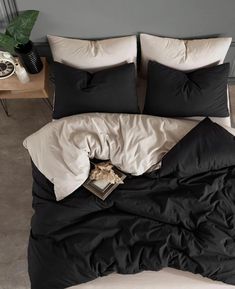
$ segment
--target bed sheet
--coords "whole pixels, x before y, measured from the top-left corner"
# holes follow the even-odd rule
[[[145,271],[133,275],[129,275],[111,274],[109,276],[103,277],[87,283],[75,286],[70,287],[67,289],[235,289],[235,286],[230,285],[208,279],[201,276],[200,275],[169,268],[165,268],[160,271],[156,272],[150,271]]]

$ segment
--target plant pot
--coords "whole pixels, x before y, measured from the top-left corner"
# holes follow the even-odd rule
[[[23,45],[19,45],[15,50],[20,60],[30,74],[34,74],[38,73],[42,70],[43,66],[42,62],[38,53],[38,52],[35,47],[31,41],[29,41],[29,42]]]

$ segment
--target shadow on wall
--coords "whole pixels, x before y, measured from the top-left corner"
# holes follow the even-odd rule
[[[0,0],[0,30],[1,32],[5,31],[5,28],[10,20],[12,20],[17,14],[18,16],[18,11],[17,7],[16,2],[15,0]]]

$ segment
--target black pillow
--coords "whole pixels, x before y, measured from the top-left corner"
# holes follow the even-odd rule
[[[92,74],[86,71],[71,67],[61,63],[56,62],[54,63],[55,83],[55,101],[53,115],[54,119],[81,113],[94,112],[123,113],[139,113],[136,91],[135,66],[133,63],[103,70]]]
[[[229,70],[229,64],[227,63],[216,66],[202,68],[192,72],[185,72],[170,68],[153,61],[149,61],[148,68],[148,76],[147,93],[145,102],[144,113],[154,115],[168,117],[181,117],[202,116],[227,117],[229,114],[227,102],[227,82]]]

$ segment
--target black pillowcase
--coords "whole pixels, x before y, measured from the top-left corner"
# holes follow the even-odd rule
[[[139,113],[137,96],[136,91],[136,77],[135,66],[133,63],[129,64],[125,64],[117,67],[107,69],[94,73],[90,73],[86,71],[71,67],[61,63],[56,62],[54,63],[55,83],[55,101],[53,114],[53,118],[57,119],[68,116],[82,113],[95,112],[120,113]]]
[[[168,117],[183,117],[200,116],[223,117],[229,116],[227,101],[227,82],[229,70],[229,63],[211,67],[205,67],[189,73],[177,70],[163,65],[153,61],[149,61],[148,68],[148,77],[147,92],[145,102],[144,113],[154,115]]]

